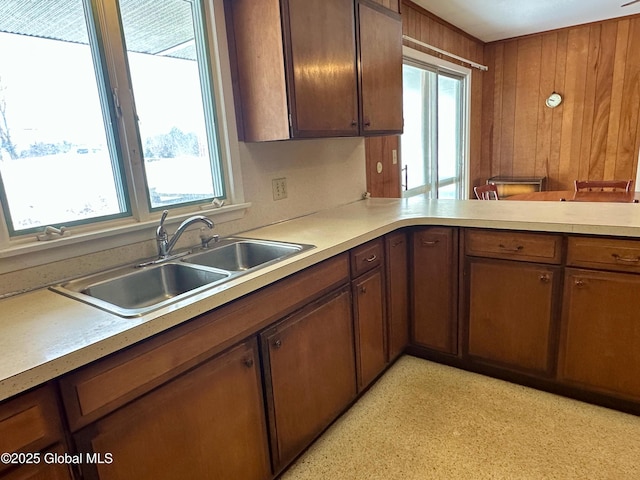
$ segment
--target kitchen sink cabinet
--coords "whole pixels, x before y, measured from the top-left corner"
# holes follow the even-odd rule
[[[266,393],[269,416],[273,467],[276,473],[280,471],[317,437],[356,397],[356,380],[350,293],[349,289],[345,286],[278,323],[261,334],[261,339],[266,382]]]
[[[203,363],[74,434],[78,449],[88,455],[98,455],[102,461],[83,463],[84,478],[117,479],[146,478],[227,478],[262,479],[270,478],[270,473],[259,358],[256,339],[253,338]]]
[[[304,0],[225,0],[225,8],[239,138],[244,141],[266,141],[298,138],[353,136],[386,133],[400,133],[402,129],[401,26],[399,14],[366,0]]]
[[[411,338],[415,345],[448,354],[457,354],[458,346],[457,292],[458,288],[458,229],[449,227],[422,227],[412,232],[412,259],[411,282],[412,287],[411,314],[412,319]]]
[[[553,235],[488,231],[467,229],[465,234],[466,267],[468,322],[465,354],[473,360],[544,377],[551,377],[555,371],[557,340],[557,320],[560,299],[561,267],[557,266],[561,258],[561,237]],[[546,263],[529,263],[532,258]]]
[[[51,462],[55,455],[63,456],[68,453],[65,444],[63,429],[56,396],[51,384],[47,384],[0,403],[0,453],[13,455],[11,463],[3,460],[0,464],[0,479],[45,479],[60,480],[72,478],[68,463]]]
[[[387,326],[384,273],[384,245],[382,237],[352,249],[351,254],[351,266],[355,344],[358,384],[358,390],[362,391],[383,371],[388,363],[387,346]]]
[[[401,354],[409,344],[409,281],[408,258],[408,235],[405,230],[401,230],[385,235],[385,267],[386,289],[387,318],[388,322],[387,335],[388,340],[387,344],[389,360],[393,360]]]

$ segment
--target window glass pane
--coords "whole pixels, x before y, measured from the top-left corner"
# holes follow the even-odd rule
[[[429,183],[425,160],[428,156],[429,148],[429,134],[428,126],[430,119],[428,97],[430,90],[429,86],[435,74],[409,65],[403,65],[403,93],[404,131],[401,137],[402,166],[406,171],[406,191],[422,188],[424,192],[424,186]]]
[[[458,185],[455,183],[444,186],[438,188],[438,199],[454,199],[458,198]]]
[[[12,235],[47,225],[65,225],[124,214],[128,208],[122,194],[120,167],[110,152],[107,127],[109,122],[105,122],[85,17],[81,0],[62,0],[58,2],[31,2],[20,0],[3,0],[0,4],[0,164],[2,202]]]
[[[461,149],[460,125],[461,121],[461,105],[460,101],[461,91],[461,80],[438,74],[438,182],[458,176],[459,160]]]
[[[404,196],[425,194],[432,198],[463,198],[463,150],[464,146],[463,131],[463,115],[465,107],[463,102],[464,78],[448,72],[441,71],[438,67],[407,57],[403,66],[403,94],[405,117],[404,133],[401,137],[401,153],[403,170],[406,168]]]
[[[211,103],[202,91],[210,91],[208,69],[203,56],[204,42],[200,36],[202,18],[196,3],[179,0],[121,0],[120,7],[138,120],[147,184],[152,208],[224,197],[222,178]]]

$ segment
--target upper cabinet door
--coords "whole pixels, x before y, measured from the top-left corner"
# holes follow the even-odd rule
[[[306,138],[396,134],[402,132],[402,32],[399,14],[368,0],[224,0],[231,69],[239,139],[248,142]]]
[[[402,65],[402,23],[398,14],[371,2],[360,0],[358,4],[359,26],[359,45],[361,88],[361,134],[366,135],[402,133],[403,126]]]
[[[358,110],[355,26],[353,0],[287,0],[285,4],[285,39],[288,56],[289,101],[290,105],[292,137],[358,136]]]

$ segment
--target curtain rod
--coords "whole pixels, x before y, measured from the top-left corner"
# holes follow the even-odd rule
[[[456,55],[423,42],[422,42],[407,35],[403,35],[403,39],[404,39],[434,51],[467,64],[482,71],[487,71],[488,67]]]

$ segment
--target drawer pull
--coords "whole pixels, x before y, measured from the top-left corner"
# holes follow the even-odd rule
[[[514,247],[508,247],[503,244],[499,244],[498,247],[506,251],[513,252],[520,252],[522,249],[523,251],[524,246],[520,245],[518,245]]]
[[[428,241],[426,240],[422,240],[422,245],[430,247],[436,246],[439,242],[439,240]]]
[[[550,275],[547,273],[543,273],[539,275],[539,280],[544,283],[549,283],[550,279]]]
[[[403,244],[404,243],[403,240],[399,240],[397,241],[392,244],[392,247],[396,247]]]
[[[274,348],[278,349],[281,348],[282,344],[282,341],[279,339],[274,342]]]
[[[574,281],[574,285],[579,288],[581,288],[585,286],[585,281],[582,279],[575,279]]]
[[[366,294],[367,290],[366,286],[361,286],[360,289],[360,293],[365,294]]]
[[[611,254],[611,256],[617,261],[623,262],[626,263],[636,263],[640,262],[640,257],[636,256],[637,257],[624,257],[619,255],[615,253]]]
[[[374,254],[369,257],[364,259],[364,261],[369,263],[373,262],[377,260],[377,255]]]
[[[251,358],[245,358],[243,362],[246,367],[249,368],[253,367],[254,363],[254,360]]]

